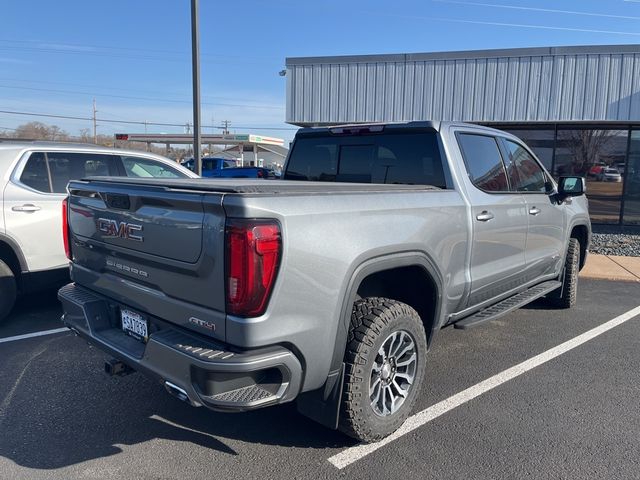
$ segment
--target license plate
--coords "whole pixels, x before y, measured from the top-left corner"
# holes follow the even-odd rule
[[[130,310],[122,309],[121,310],[122,330],[129,335],[139,340],[146,342],[148,338],[148,330],[147,321],[139,314]]]

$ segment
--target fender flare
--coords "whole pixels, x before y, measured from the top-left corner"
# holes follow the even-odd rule
[[[6,243],[16,256],[20,267],[20,273],[28,271],[28,266],[26,262],[25,258],[20,248],[16,242],[10,237],[4,234],[0,234],[0,242]]]
[[[426,332],[429,342],[432,337],[433,331],[440,327],[442,318],[442,302],[443,278],[436,264],[426,253],[418,251],[408,251],[371,258],[363,262],[353,269],[347,288],[344,294],[343,299],[336,338],[334,344],[334,350],[332,356],[331,371],[333,372],[340,368],[344,356],[351,317],[352,306],[356,299],[358,289],[363,280],[370,275],[376,273],[397,268],[416,266],[423,268],[434,282],[436,289],[436,297],[437,301],[435,318],[430,332]]]
[[[587,245],[584,246],[585,254],[583,257],[581,254],[581,262],[580,269],[582,269],[586,261],[586,254],[588,253],[588,249],[591,242],[592,231],[590,222],[588,218],[580,217],[572,221],[567,229],[566,234],[566,239],[565,243],[568,244],[571,233],[576,227],[585,227],[587,230]],[[564,257],[563,259],[563,265],[564,263]],[[566,250],[565,253],[566,256]]]
[[[406,251],[391,254],[387,254],[367,259],[354,268],[349,276],[349,281],[342,297],[342,304],[339,317],[330,370],[324,385],[317,390],[304,393],[298,397],[297,404],[298,411],[304,415],[330,428],[337,429],[338,427],[344,375],[344,354],[346,347],[351,317],[352,306],[356,299],[358,289],[364,279],[370,275],[379,272],[396,268],[416,266],[423,268],[433,281],[436,288],[436,302],[435,317],[431,327],[431,331],[426,332],[429,345],[435,331],[442,326],[444,317],[442,296],[443,288],[443,278],[435,262],[423,251]]]

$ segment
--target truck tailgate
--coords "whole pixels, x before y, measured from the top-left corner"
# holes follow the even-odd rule
[[[194,329],[224,340],[225,297],[224,278],[224,231],[225,219],[221,193],[172,189],[159,183],[152,185],[97,181],[73,181],[69,186],[69,227],[73,259],[72,278],[81,284],[146,314]]]

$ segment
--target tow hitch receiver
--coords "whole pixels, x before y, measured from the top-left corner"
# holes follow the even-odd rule
[[[104,367],[106,374],[110,376],[124,376],[135,372],[136,371],[124,363],[115,359],[111,359],[106,361]]]

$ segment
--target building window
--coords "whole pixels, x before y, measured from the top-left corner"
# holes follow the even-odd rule
[[[629,160],[627,168],[624,170],[623,175],[625,179],[626,187],[623,222],[629,225],[636,225],[640,224],[640,130],[633,130],[631,134],[629,152]]]
[[[623,188],[621,169],[624,170],[627,149],[628,131],[623,130],[583,128],[564,129],[560,128],[557,135],[556,152],[553,173],[555,178],[566,175],[579,175],[586,178],[591,220],[595,223],[619,223]]]

